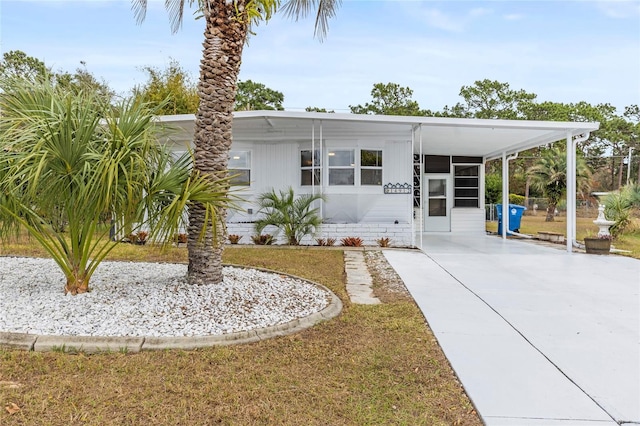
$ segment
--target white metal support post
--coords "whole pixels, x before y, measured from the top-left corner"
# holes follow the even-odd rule
[[[501,234],[503,239],[506,239],[507,235],[507,231],[509,226],[509,210],[508,206],[509,202],[509,170],[507,157],[506,152],[503,152],[502,159],[502,210],[501,214],[502,226],[502,232]]]
[[[573,250],[573,241],[575,240],[576,202],[576,144],[572,136],[571,132],[568,132],[566,138],[566,165],[567,169],[566,174],[567,183],[566,198],[567,196],[566,203],[567,208],[566,213],[566,234],[567,232],[566,249],[570,254]]]

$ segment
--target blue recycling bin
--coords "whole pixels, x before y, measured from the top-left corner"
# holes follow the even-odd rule
[[[515,232],[519,232],[519,230],[523,213],[526,207],[518,205],[512,204],[508,204],[509,220],[509,231]],[[497,203],[496,207],[498,219],[498,234],[501,235],[502,233],[502,205]]]

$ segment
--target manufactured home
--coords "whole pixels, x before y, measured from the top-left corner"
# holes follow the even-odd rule
[[[376,238],[389,237],[396,246],[416,246],[420,234],[433,232],[485,234],[484,177],[485,161],[503,158],[503,193],[508,195],[508,167],[504,166],[521,151],[559,141],[568,141],[574,148],[576,142],[598,128],[598,123],[492,120],[278,111],[243,111],[234,113],[233,138],[228,167],[235,176],[234,185],[244,199],[240,211],[230,211],[227,219],[229,233],[245,236],[241,242],[249,243],[254,232],[253,222],[259,215],[256,199],[263,192],[293,188],[296,194],[323,194],[327,200],[317,203],[323,224],[316,237],[326,238],[361,237],[366,244],[375,244]],[[167,141],[176,152],[183,151],[192,143],[195,115],[160,116],[161,122],[175,129]],[[575,150],[568,150],[568,164],[574,164]],[[302,244],[314,244],[310,238]]]

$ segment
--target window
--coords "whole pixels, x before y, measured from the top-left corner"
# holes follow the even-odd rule
[[[228,170],[231,177],[230,184],[236,186],[249,186],[251,181],[250,169],[251,167],[251,151],[230,151],[229,155]]]
[[[328,161],[329,185],[355,185],[355,157],[354,150],[331,150],[328,154]]]
[[[361,160],[360,164],[361,168],[361,185],[382,185],[382,150],[363,150],[361,152]]]
[[[455,177],[454,186],[454,207],[479,207],[479,167],[476,165],[455,165],[454,168]]]
[[[321,154],[320,150],[302,150],[300,159],[301,171],[301,186],[321,185]]]

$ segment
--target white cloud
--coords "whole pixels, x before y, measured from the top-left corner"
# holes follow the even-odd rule
[[[453,18],[446,15],[437,9],[424,9],[421,14],[426,22],[429,26],[447,31],[454,32],[460,32],[463,30],[464,26],[463,22],[459,19]]]
[[[524,15],[515,13],[511,14],[507,14],[503,15],[503,19],[507,20],[508,21],[516,21],[520,20],[524,18]]]
[[[640,2],[633,0],[608,0],[604,1],[599,1],[595,2],[596,7],[608,17],[616,19],[638,19],[640,16]]]

